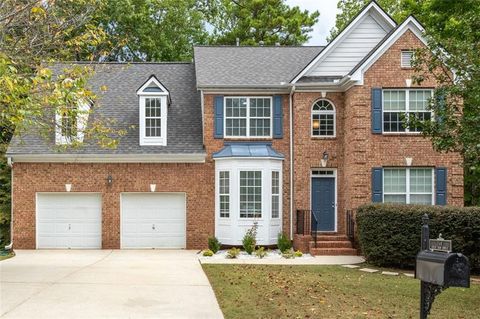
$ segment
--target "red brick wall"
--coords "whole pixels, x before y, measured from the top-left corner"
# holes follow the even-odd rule
[[[213,168],[211,164],[83,164],[46,164],[14,163],[13,203],[14,215],[14,247],[18,249],[34,249],[36,245],[35,240],[35,200],[36,192],[65,192],[65,184],[72,183],[72,192],[97,192],[102,194],[102,248],[115,249],[120,248],[120,192],[150,192],[149,184],[156,184],[156,192],[186,192],[187,206],[187,249],[200,249],[206,247],[208,236],[214,235],[214,197]],[[112,186],[107,186],[106,178],[111,175],[113,179]]]

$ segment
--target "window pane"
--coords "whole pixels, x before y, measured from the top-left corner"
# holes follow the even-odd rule
[[[399,90],[385,90],[383,93],[383,110],[388,111],[395,111],[406,110],[406,93],[403,89],[403,91]]]
[[[406,169],[384,169],[384,193],[406,193]]]
[[[387,203],[406,203],[406,195],[384,195],[384,202]]]
[[[220,172],[219,173],[219,178],[220,210],[220,217],[224,217],[227,218],[229,217],[230,209],[230,199],[229,192],[230,180],[229,178],[230,176],[228,171],[222,171]]]
[[[409,110],[412,111],[423,111],[428,109],[429,100],[431,97],[432,92],[429,90],[410,90],[409,93]]]
[[[270,100],[269,98],[250,98],[250,123],[250,133],[249,131],[250,136],[270,136],[271,119],[270,118],[271,113]]]
[[[240,171],[240,218],[261,218],[261,196],[262,190],[261,171]]]
[[[161,102],[160,98],[145,98],[145,137],[161,137]]]
[[[410,192],[415,193],[432,193],[432,169],[410,169]]]
[[[405,132],[406,128],[404,123],[404,119],[405,115],[403,112],[384,112],[383,117],[383,127],[384,125],[383,131],[386,132]]]
[[[413,204],[417,204],[432,205],[432,196],[431,194],[425,195],[426,194],[421,195],[417,194],[414,194],[410,195],[410,203]]]
[[[226,98],[225,116],[226,118],[225,136],[246,136],[246,113],[246,98]]]
[[[277,171],[272,171],[272,208],[271,214],[272,218],[278,218],[279,216],[280,209],[279,208],[279,195],[280,191],[279,184],[280,186],[279,176],[279,172]]]

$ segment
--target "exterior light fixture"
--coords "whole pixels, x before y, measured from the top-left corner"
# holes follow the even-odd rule
[[[314,119],[312,125],[313,129],[319,129],[320,127],[320,120],[318,119]]]
[[[65,186],[66,192],[70,192],[72,187],[72,184],[65,184]]]
[[[410,79],[406,79],[405,82],[407,87],[411,87],[412,81],[412,79],[408,78]]]
[[[113,179],[111,175],[109,175],[106,180],[107,180],[108,187],[109,186],[111,186],[113,182]]]
[[[156,188],[156,184],[150,184],[150,190],[151,192],[155,192]]]
[[[322,167],[326,167],[327,165],[327,163],[329,156],[327,152],[328,151],[324,151],[323,156],[321,160],[321,165]]]
[[[413,158],[409,157],[405,157],[405,161],[407,166],[411,166],[412,164]]]

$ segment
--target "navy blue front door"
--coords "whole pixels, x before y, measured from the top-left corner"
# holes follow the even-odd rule
[[[311,209],[317,220],[317,229],[314,229],[314,224],[312,219],[312,230],[323,231],[335,231],[335,178],[314,178],[312,180],[312,190],[311,201],[312,205]]]

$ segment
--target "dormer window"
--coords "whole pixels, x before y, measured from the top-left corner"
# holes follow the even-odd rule
[[[65,107],[57,110],[56,119],[56,144],[62,145],[63,144],[70,144],[74,142],[83,142],[84,135],[84,131],[88,120],[88,116],[90,111],[90,103],[79,103],[79,105]]]
[[[139,96],[139,111],[140,145],[158,145],[163,146],[167,145],[167,118],[169,99],[169,91],[160,83],[156,77],[152,75],[142,86],[137,92]]]

